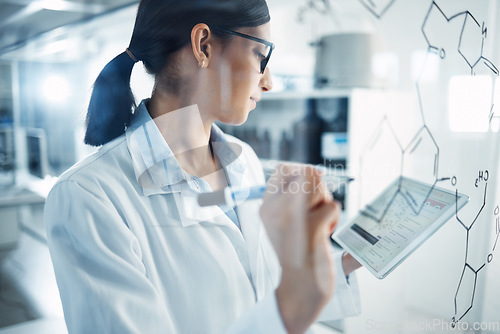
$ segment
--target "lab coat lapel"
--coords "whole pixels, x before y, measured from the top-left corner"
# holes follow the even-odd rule
[[[252,275],[252,279],[256,294],[256,299],[259,300],[263,297],[264,282],[261,282],[262,275],[258,272],[259,264],[259,258],[262,229],[262,225],[259,214],[259,210],[263,200],[247,200],[240,204],[237,208],[241,229],[247,247]],[[247,167],[244,172],[243,177],[241,180],[241,186],[246,187],[255,186],[257,181],[253,175],[252,168]],[[258,166],[252,166],[255,168]]]
[[[247,247],[253,283],[256,294],[256,299],[259,300],[263,297],[262,292],[264,285],[261,281],[262,273],[259,272],[260,250],[260,245],[262,229],[262,225],[258,214],[262,200],[254,200],[250,201],[247,201],[241,204],[238,208],[242,233]]]

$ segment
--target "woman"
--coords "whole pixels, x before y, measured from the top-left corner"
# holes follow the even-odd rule
[[[220,206],[201,208],[196,203],[197,194],[229,186],[251,186],[265,182],[259,160],[248,145],[224,133],[214,124],[215,120],[234,125],[243,123],[264,92],[272,88],[271,76],[267,65],[273,46],[269,41],[269,14],[265,0],[203,0],[193,1],[141,0],[130,46],[106,66],[96,80],[87,115],[86,143],[101,147],[98,152],[78,163],[62,175],[47,199],[46,210],[47,234],[68,328],[71,333],[113,332],[120,333],[211,333],[234,332],[263,333],[304,332],[326,305],[329,318],[355,314],[358,310],[355,283],[348,284],[345,277],[359,265],[348,255],[332,263],[328,235],[336,224],[339,207],[321,183],[320,175],[313,168],[285,166],[269,181],[275,191],[268,191],[263,201],[247,201],[236,207]],[[153,94],[136,108],[130,86],[130,74],[137,60],[156,78]],[[297,194],[290,190],[292,183],[302,188]]]

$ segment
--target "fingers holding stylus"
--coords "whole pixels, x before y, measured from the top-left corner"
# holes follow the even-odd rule
[[[322,181],[322,173],[313,167],[305,166],[294,166],[282,165],[269,180],[260,213],[267,231],[278,255],[283,260],[281,264],[301,265],[307,256],[306,254],[314,249],[319,244],[328,242],[328,238],[338,221],[340,206],[334,199]]]
[[[333,200],[331,193],[327,188],[322,178],[323,174],[320,170],[312,166],[302,165],[287,165],[283,164],[278,166],[275,172],[268,181],[268,187],[265,197],[275,197],[284,195],[288,201],[292,198],[299,199],[310,208],[315,207],[321,203],[328,202]]]

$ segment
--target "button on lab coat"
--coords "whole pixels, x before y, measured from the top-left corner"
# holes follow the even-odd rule
[[[106,144],[94,154],[78,163],[60,177],[47,199],[45,216],[48,239],[69,333],[285,333],[274,293],[280,279],[279,262],[258,214],[260,200],[246,201],[235,207],[241,229],[217,206],[201,208],[196,203],[197,194],[208,186],[202,179],[190,176],[181,168],[148,113],[145,100],[137,108],[131,125],[124,135]],[[260,161],[248,145],[223,133],[215,124],[210,135],[213,148],[231,185],[246,187],[265,183]],[[319,318],[324,320],[341,318],[359,313],[359,299],[355,276],[351,275],[348,284],[342,270],[340,254],[335,254],[335,267],[337,276],[334,296]]]

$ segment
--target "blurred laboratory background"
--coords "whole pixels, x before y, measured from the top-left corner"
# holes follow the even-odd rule
[[[386,279],[378,280],[363,268],[357,272],[361,293],[362,315],[340,321],[321,324],[317,333],[393,333],[452,332],[469,333],[474,324],[492,324],[475,332],[500,333],[500,284],[500,251],[495,250],[500,231],[499,214],[499,172],[500,82],[498,78],[500,63],[500,0],[268,0],[271,16],[271,36],[276,48],[269,64],[274,84],[273,91],[265,94],[244,125],[238,127],[218,124],[224,131],[252,145],[268,173],[277,160],[324,164],[333,173],[355,177],[354,183],[337,186],[334,196],[343,203],[343,222],[352,217],[378,193],[397,177],[404,175],[451,190],[467,193],[471,202]],[[0,333],[67,333],[46,239],[43,217],[44,201],[57,177],[75,163],[97,150],[83,143],[85,113],[94,80],[105,65],[128,46],[133,27],[138,0],[0,0]],[[139,63],[134,68],[131,82],[137,103],[151,94],[153,80]],[[450,328],[457,320],[471,327]]]

